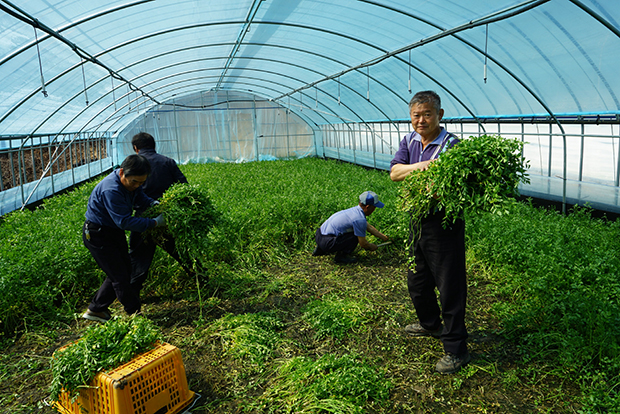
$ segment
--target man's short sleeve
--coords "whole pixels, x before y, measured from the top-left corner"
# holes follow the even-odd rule
[[[367,223],[366,219],[358,219],[360,220],[355,220],[353,223],[353,231],[355,236],[360,237],[366,237]]]
[[[407,136],[405,136],[400,142],[398,151],[395,154],[393,159],[390,164],[390,171],[394,165],[399,164],[410,164],[409,150],[407,140]]]

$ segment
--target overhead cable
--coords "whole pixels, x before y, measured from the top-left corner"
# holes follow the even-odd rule
[[[91,62],[103,68],[110,73],[110,75],[123,82],[127,83],[132,90],[140,90],[144,95],[157,104],[161,104],[147,93],[146,93],[109,67],[87,52],[60,34],[60,33],[49,27],[23,10],[6,0],[2,0],[0,4],[0,10],[4,11],[8,14],[44,32],[60,41],[71,48],[80,58]],[[1,3],[9,4],[10,8]]]
[[[274,98],[275,101],[298,91],[312,87],[319,83],[338,77],[344,74],[377,64],[389,58],[438,40],[472,28],[503,20],[530,10],[550,1],[551,0],[529,0],[511,7],[471,21],[465,24],[449,29],[444,30],[427,38],[422,39],[417,42],[389,52],[363,63],[350,67],[339,72],[305,85],[294,90]]]

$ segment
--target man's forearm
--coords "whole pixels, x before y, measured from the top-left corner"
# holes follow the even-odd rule
[[[360,247],[366,250],[373,251],[377,250],[377,245],[368,241],[365,237],[358,237],[358,240]]]
[[[406,176],[412,172],[415,168],[414,167],[415,164],[396,164],[391,168],[390,175],[391,180],[396,182],[404,180]]]
[[[429,163],[435,160],[429,160],[427,161],[422,161],[417,163],[411,164],[396,164],[392,166],[390,173],[390,177],[392,181],[401,181],[405,179],[407,175],[408,175],[413,171],[419,170],[423,171],[428,169]]]
[[[367,224],[367,231],[376,237],[380,238],[381,240],[386,241],[390,238],[380,232],[373,226],[369,224]]]

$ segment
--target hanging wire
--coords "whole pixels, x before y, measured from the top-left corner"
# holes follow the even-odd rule
[[[127,83],[127,87],[128,93],[127,91],[128,103],[128,109],[130,112],[131,108],[131,90],[129,84],[130,83]]]
[[[318,107],[318,87],[315,86],[315,109],[319,108]]]
[[[338,83],[338,104],[339,106],[341,102],[340,87],[340,78],[339,76],[337,81]]]
[[[303,95],[301,91],[301,90],[299,91],[300,97],[300,112],[303,111]]]
[[[408,62],[409,60],[408,73],[408,91],[409,93],[413,92],[411,90],[411,49],[409,49],[408,54],[409,52]]]
[[[111,80],[112,90],[114,106],[115,112],[117,111],[117,108],[115,96],[115,91],[113,79],[114,79],[113,76],[110,76]]]
[[[40,75],[42,87],[42,92],[44,96],[44,97],[48,97],[48,94],[46,90],[42,67],[42,63],[40,53],[38,38],[37,34],[36,27],[33,26],[35,37],[38,58],[40,71]]]
[[[81,61],[81,67],[83,78],[84,91],[86,107],[89,103],[87,92],[85,76],[84,65],[84,61],[82,57],[80,57]]]
[[[486,32],[485,49],[484,68],[484,82],[486,85],[487,81],[487,64],[488,56],[487,58],[488,40],[488,24],[486,24]]]
[[[369,66],[367,66],[367,100],[370,100],[370,81],[369,70]]]

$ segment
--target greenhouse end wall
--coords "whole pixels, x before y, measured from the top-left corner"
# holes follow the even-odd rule
[[[248,94],[225,91],[193,94],[153,108],[132,123],[117,135],[115,150],[116,159],[121,160],[134,152],[131,143],[132,137],[139,132],[147,132],[155,137],[158,152],[174,159],[180,163],[231,162],[241,162],[296,158],[316,155],[316,131],[312,129],[308,123],[292,112],[270,101]]]

